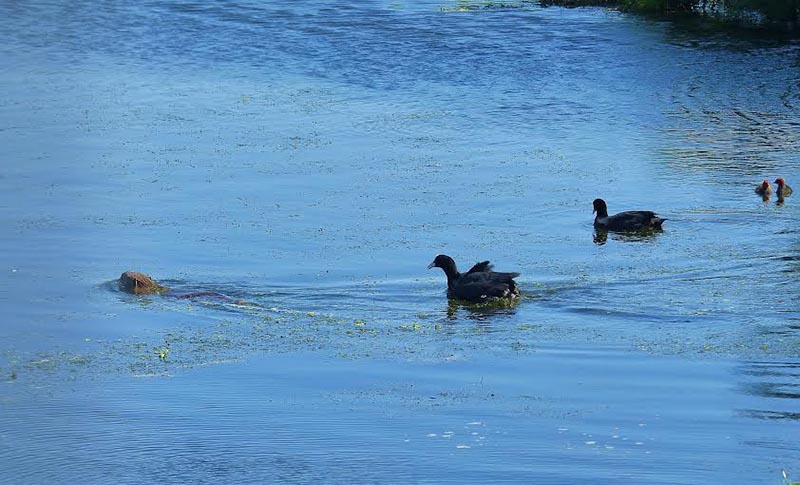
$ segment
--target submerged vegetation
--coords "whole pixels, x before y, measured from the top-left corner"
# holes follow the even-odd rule
[[[560,6],[606,6],[615,7],[625,11],[659,13],[695,14],[717,19],[757,26],[766,26],[786,28],[797,30],[800,26],[800,0],[542,0],[541,4],[545,6],[555,5]]]
[[[800,31],[800,0],[538,0],[499,1],[485,0],[456,0],[456,5],[441,8],[442,12],[450,13],[492,10],[523,9],[532,8],[538,5],[545,7],[553,6],[572,7],[607,7],[626,12],[661,15],[693,16],[746,27],[757,27],[790,31]]]
[[[535,6],[535,2],[531,0],[525,0],[514,2],[497,2],[489,0],[458,0],[456,5],[448,7],[443,7],[439,10],[446,13],[452,13],[467,12],[485,10],[507,10],[525,8]]]

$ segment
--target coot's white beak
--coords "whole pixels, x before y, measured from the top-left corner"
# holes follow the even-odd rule
[[[433,268],[434,266],[435,268],[435,262],[436,261],[432,262],[426,267],[429,269]]]

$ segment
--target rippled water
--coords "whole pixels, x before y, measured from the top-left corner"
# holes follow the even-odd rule
[[[795,40],[746,37],[645,20],[600,9],[563,10],[526,2],[501,6],[455,2],[121,3],[99,4],[0,4],[0,309],[0,480],[11,483],[74,482],[407,482],[780,483],[783,471],[800,478],[799,428],[800,234],[796,201],[763,201],[752,193],[757,182],[782,176],[800,186],[800,44]],[[490,258],[500,270],[519,271],[524,300],[510,309],[448,306],[442,271],[424,269],[436,253],[451,254],[462,267]],[[591,200],[605,197],[611,211],[652,208],[669,219],[655,237],[596,236],[592,227]],[[118,292],[112,281],[124,270],[145,271],[179,292],[215,291],[233,298],[134,297]]]

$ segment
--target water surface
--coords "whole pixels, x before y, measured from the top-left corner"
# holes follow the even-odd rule
[[[0,307],[4,316],[0,331],[0,460],[8,483],[185,481],[242,482],[484,482],[488,481],[634,483],[780,483],[782,470],[800,477],[798,382],[800,241],[797,203],[760,200],[751,191],[762,178],[798,180],[800,48],[797,42],[697,32],[600,9],[563,10],[522,3],[502,8],[467,8],[464,2],[247,3],[121,2],[100,6],[40,2],[0,5],[0,147]],[[525,299],[511,309],[480,309],[447,305],[443,273],[424,269],[437,253],[451,254],[462,267],[490,258],[500,270],[518,270]],[[611,210],[654,209],[669,220],[655,237],[595,237],[590,201],[605,197]],[[111,281],[126,269],[144,271],[179,291],[217,291],[238,300],[133,297],[117,291]]]

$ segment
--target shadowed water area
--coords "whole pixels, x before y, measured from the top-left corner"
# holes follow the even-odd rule
[[[752,190],[764,178],[800,185],[800,42],[693,30],[598,9],[541,8],[532,3],[472,4],[461,2],[115,2],[96,4],[4,2],[0,13],[0,483],[466,483],[783,483],[782,471],[800,480],[800,258],[799,197],[762,201]],[[425,268],[437,253],[449,254],[464,272],[475,262],[491,258],[498,271],[519,271],[522,300],[502,308],[447,304],[443,271]],[[667,219],[663,233],[631,236],[594,234],[592,199],[605,198],[611,214],[630,209],[654,210]],[[113,281],[125,270],[145,271],[178,293],[206,292],[196,299],[122,294]]]

